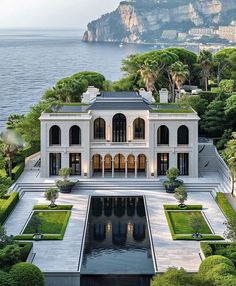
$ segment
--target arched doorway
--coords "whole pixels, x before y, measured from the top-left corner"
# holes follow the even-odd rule
[[[140,154],[139,156],[138,154],[137,161],[137,172],[139,176],[145,176],[146,174],[146,156],[144,154]]]
[[[126,142],[126,118],[124,114],[119,113],[115,115],[114,114],[113,121],[113,142]]]
[[[93,175],[97,175],[101,176],[102,174],[102,159],[101,155],[97,154],[95,154],[94,156],[93,154],[92,161]]]
[[[112,176],[112,159],[111,155],[107,154],[104,158],[104,175],[106,176],[110,176],[108,177]]]
[[[125,173],[125,164],[126,164],[124,155],[120,154],[117,154],[114,158],[114,172],[118,174],[118,175],[121,174]]]
[[[134,177],[135,175],[135,156],[131,154],[127,157],[127,163],[128,177]]]

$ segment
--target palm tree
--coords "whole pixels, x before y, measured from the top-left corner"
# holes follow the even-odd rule
[[[233,183],[232,181],[232,191],[231,193],[233,197],[234,193],[234,185],[236,182],[236,132],[233,132],[232,134],[232,138],[227,144],[225,151],[226,156],[226,160],[231,171]]]
[[[16,132],[12,130],[8,130],[0,135],[0,145],[1,151],[4,157],[8,167],[8,174],[11,179],[12,177],[12,160],[15,154],[23,145],[24,144],[22,138]]]
[[[180,90],[182,86],[188,77],[189,75],[189,71],[188,66],[179,61],[176,62],[170,66],[169,71],[169,76],[171,77],[172,87],[172,102],[175,102],[175,97],[174,86],[175,84],[180,94]]]
[[[157,68],[157,64],[156,66],[155,62],[145,61],[140,67],[138,71],[138,72],[141,76],[145,84],[147,91],[151,91],[156,90],[155,87],[155,83],[158,77],[159,73],[158,69]]]
[[[198,61],[202,68],[202,75],[203,81],[205,84],[205,91],[208,91],[208,81],[211,73],[211,69],[213,64],[213,60],[211,52],[204,50],[202,52],[201,50],[199,57],[198,56]]]

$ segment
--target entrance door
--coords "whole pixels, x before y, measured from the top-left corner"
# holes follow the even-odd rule
[[[117,172],[124,172],[125,170],[125,157],[121,154],[119,154],[115,156],[114,161],[114,171]]]
[[[70,161],[71,175],[81,175],[81,153],[70,153]]]

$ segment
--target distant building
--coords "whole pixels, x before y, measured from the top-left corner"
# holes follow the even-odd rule
[[[193,37],[196,37],[201,38],[203,36],[207,36],[212,37],[216,35],[216,31],[214,29],[210,28],[193,28],[189,30],[189,35]]]
[[[176,39],[177,37],[177,32],[178,34],[177,30],[163,30],[163,32],[161,38],[163,39],[167,39],[171,40],[172,39]]]
[[[236,42],[236,24],[234,20],[232,23],[231,21],[231,25],[227,26],[219,26],[219,30],[218,31],[219,38],[224,39],[225,39],[232,42]]]
[[[183,41],[184,39],[185,41],[187,37],[187,33],[185,33],[179,32],[178,35],[178,40]]]

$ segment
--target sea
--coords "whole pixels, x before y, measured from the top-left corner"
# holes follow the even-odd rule
[[[131,54],[145,52],[163,47],[156,45],[127,44],[117,43],[87,43],[82,41],[83,30],[59,29],[55,30],[45,29],[0,29],[0,131],[4,130],[6,121],[10,114],[24,114],[28,112],[31,106],[37,103],[44,93],[45,90],[54,86],[57,81],[80,71],[96,71],[102,73],[110,81],[114,81],[120,79],[123,74],[121,70],[122,60]]]

